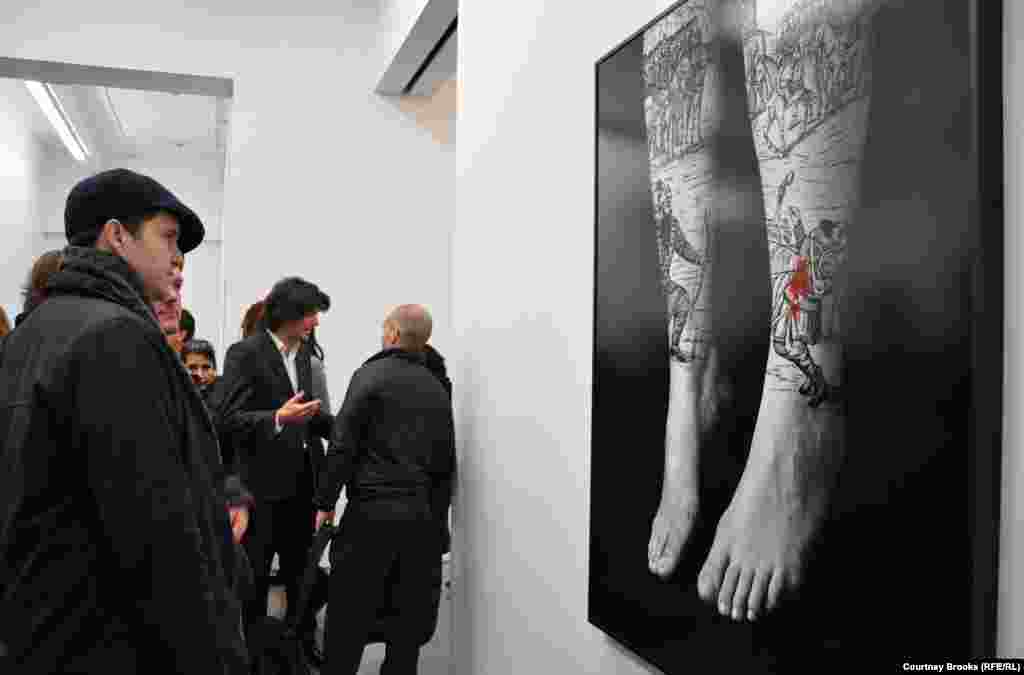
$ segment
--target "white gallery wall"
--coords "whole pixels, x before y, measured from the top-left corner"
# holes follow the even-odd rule
[[[414,11],[393,9],[399,2],[350,3],[316,0],[291,5],[263,0],[214,0],[202,3],[173,0],[156,4],[101,0],[70,4],[57,0],[13,0],[0,4],[0,40],[8,57],[231,78],[235,84],[223,209],[225,299],[222,320],[226,343],[236,338],[243,310],[285,275],[301,275],[321,285],[334,302],[318,333],[327,353],[326,365],[333,399],[341,402],[350,373],[379,346],[380,322],[389,306],[405,302],[427,303],[435,316],[435,343],[443,353],[450,350],[449,235],[453,220],[454,148],[440,143],[411,116],[372,92],[396,42],[381,31],[401,29],[395,16],[414,16]],[[194,291],[204,283],[186,279]]]
[[[1005,657],[1024,658],[1024,524],[1024,420],[1019,412],[1024,384],[1024,361],[1021,357],[1021,318],[1024,313],[1024,278],[1019,263],[1024,259],[1024,200],[1018,187],[1024,175],[1024,36],[1024,3],[1006,0],[1004,4],[1004,62],[1005,214],[1005,263],[1006,277],[1005,313],[1005,374],[1003,424],[1003,482],[999,565],[998,654]]]
[[[672,4],[666,0],[602,3],[520,1],[496,8],[490,0],[462,0],[459,15],[459,78],[462,97],[458,122],[456,224],[453,240],[453,308],[458,357],[454,378],[460,455],[457,547],[461,550],[455,633],[461,673],[493,675],[539,673],[636,674],[654,672],[587,622],[594,197],[594,62]]]

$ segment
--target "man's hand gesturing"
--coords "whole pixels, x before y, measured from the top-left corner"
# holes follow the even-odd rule
[[[318,399],[304,403],[300,402],[304,396],[304,392],[300,391],[295,396],[290,399],[277,411],[276,418],[277,423],[281,425],[299,424],[303,424],[307,422],[320,410],[321,401]]]

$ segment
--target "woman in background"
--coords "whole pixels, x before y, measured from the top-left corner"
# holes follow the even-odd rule
[[[22,289],[23,303],[23,311],[15,318],[15,325],[20,324],[35,307],[48,297],[46,287],[50,277],[61,269],[63,261],[63,250],[55,249],[42,254],[35,262],[30,270],[25,284]]]
[[[242,339],[249,337],[261,323],[264,314],[265,306],[265,302],[261,300],[248,307],[241,324],[241,335]]]

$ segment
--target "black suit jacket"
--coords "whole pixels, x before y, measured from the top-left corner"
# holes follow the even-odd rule
[[[315,436],[329,440],[333,421],[329,414],[321,411],[305,425],[285,425],[279,435],[275,430],[275,415],[278,409],[295,394],[281,355],[270,335],[264,330],[259,330],[247,338],[231,346],[227,352],[225,366],[216,397],[216,416],[223,440],[231,445],[236,470],[258,500],[273,501],[297,497],[312,499],[315,479],[323,462],[322,445],[312,442]],[[309,350],[303,345],[295,359],[300,389],[308,395],[311,390],[312,378]]]

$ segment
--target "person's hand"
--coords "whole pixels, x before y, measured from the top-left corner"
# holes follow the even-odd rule
[[[335,514],[333,510],[331,511],[317,511],[314,520],[314,532],[318,531],[324,523],[333,524]]]
[[[229,507],[229,514],[233,537],[236,543],[240,543],[247,529],[249,521],[249,511],[247,506],[238,506],[236,507]]]
[[[276,418],[277,423],[283,426],[291,424],[303,424],[309,421],[319,411],[321,403],[319,399],[303,403],[301,401],[304,396],[304,392],[300,391],[295,396],[290,399],[277,411]]]

